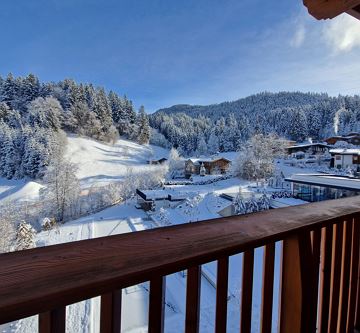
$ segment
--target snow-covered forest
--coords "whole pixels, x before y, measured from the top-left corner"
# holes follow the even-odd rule
[[[360,96],[345,96],[331,97],[326,94],[291,92],[272,93],[264,92],[231,102],[227,102],[205,106],[177,105],[164,109],[159,110],[150,117],[150,123],[152,127],[157,129],[165,138],[183,154],[191,155],[195,153],[199,155],[206,153],[214,153],[218,151],[229,151],[238,150],[239,144],[246,141],[256,134],[266,134],[273,133],[292,140],[301,141],[309,137],[318,141],[335,134],[343,134],[360,130]]]
[[[25,77],[13,77],[11,73],[5,78],[0,77],[0,141],[2,145],[0,149],[0,176],[10,179],[27,177],[32,178],[38,178],[42,177],[46,168],[51,162],[53,158],[61,156],[65,150],[66,138],[64,132],[68,132],[86,136],[102,141],[109,142],[115,141],[119,135],[134,140],[141,144],[149,143],[150,131],[148,117],[143,106],[137,113],[132,103],[126,96],[121,97],[111,90],[108,94],[102,87],[95,87],[91,84],[78,84],[69,78],[59,82],[42,83],[35,75],[31,74]]]

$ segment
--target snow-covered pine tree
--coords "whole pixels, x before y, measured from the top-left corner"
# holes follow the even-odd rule
[[[210,136],[208,140],[208,152],[212,154],[215,154],[219,152],[219,140],[215,132],[215,130],[212,130],[210,134]]]
[[[16,104],[17,100],[16,101],[17,95],[17,86],[14,78],[12,74],[13,73],[9,73],[4,81],[2,85],[2,89],[0,97],[0,101],[5,103],[11,108],[13,108],[14,104]]]
[[[237,216],[238,215],[246,214],[247,212],[246,204],[243,198],[241,187],[239,187],[239,190],[236,196],[233,200],[234,212]]]
[[[270,207],[270,200],[266,194],[264,192],[263,194],[259,199],[257,203],[258,203],[258,209],[259,211],[268,210]]]
[[[21,87],[21,94],[19,97],[19,104],[18,109],[23,117],[26,112],[28,103],[29,103],[34,100],[40,96],[40,90],[41,88],[39,80],[35,75],[30,73],[29,75],[22,80]]]
[[[102,129],[102,131],[106,137],[106,135],[112,124],[112,114],[110,106],[104,89],[99,87],[96,91],[96,97],[94,103],[93,110],[97,116],[100,122]]]
[[[144,106],[141,106],[139,110],[138,119],[137,124],[138,122],[138,130],[137,141],[141,144],[148,144],[150,139],[150,129],[148,117],[146,113],[145,112]]]
[[[200,135],[198,140],[197,149],[196,151],[198,156],[203,156],[207,154],[208,152],[208,148],[205,139],[203,135]]]
[[[24,221],[21,221],[17,229],[16,236],[16,251],[30,249],[36,247],[34,237],[36,233],[36,232],[32,226]]]
[[[252,192],[250,199],[249,198],[246,202],[246,213],[248,214],[253,213],[259,211],[259,206],[254,194]]]
[[[297,141],[304,141],[308,136],[308,127],[306,115],[302,109],[293,109],[292,114],[292,118],[290,124],[290,131],[289,129],[290,138]]]
[[[45,128],[50,128],[56,131],[61,128],[61,117],[63,113],[63,110],[58,100],[52,97],[47,97],[45,98],[39,97],[31,102],[28,107],[28,111],[27,122],[29,125],[34,127],[37,126]]]

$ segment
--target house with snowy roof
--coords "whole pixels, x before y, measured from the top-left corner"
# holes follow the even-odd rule
[[[351,167],[351,168],[356,167],[357,169],[360,168],[360,150],[359,148],[351,149],[342,148],[338,148],[336,149],[332,149],[329,151],[332,157],[330,165],[333,167],[341,169],[345,169]]]
[[[347,135],[339,136],[334,136],[330,137],[325,140],[328,144],[333,145],[337,143],[338,142],[346,142],[353,145],[359,146],[360,144],[360,133],[356,132],[351,132],[353,133],[348,133]]]
[[[229,169],[231,162],[230,160],[223,157],[219,157],[215,158],[194,158],[188,159],[185,163],[185,178],[189,178],[193,175],[203,175],[220,174],[224,174]]]
[[[301,152],[302,153],[308,153],[311,155],[322,154],[327,153],[330,147],[327,143],[309,141],[309,142],[298,143],[294,145],[288,146],[286,149],[289,155],[293,155]]]

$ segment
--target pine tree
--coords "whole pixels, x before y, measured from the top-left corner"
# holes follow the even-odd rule
[[[56,131],[61,128],[61,123],[60,119],[63,113],[63,110],[59,102],[55,98],[51,97],[41,98],[43,97],[39,97],[33,101],[29,104],[28,109],[27,121],[29,125],[34,127],[37,126],[45,128],[51,128]]]
[[[103,88],[100,88],[96,90],[96,97],[94,102],[93,111],[97,116],[100,122],[102,128],[102,132],[105,133],[107,132],[112,124],[112,119],[111,110],[107,97]]]
[[[138,132],[137,141],[141,144],[148,144],[150,139],[150,129],[148,117],[145,112],[144,106],[141,106],[139,110],[138,119]]]
[[[197,146],[197,155],[200,156],[206,155],[208,151],[208,148],[205,139],[203,135],[202,134],[199,138]]]
[[[308,134],[308,130],[307,119],[303,110],[295,109],[294,108],[292,115],[292,120],[290,124],[290,135],[291,139],[298,141],[303,141],[307,138]]]
[[[10,73],[9,73],[2,85],[2,92],[0,97],[0,101],[5,103],[11,108],[12,108],[16,99],[17,95],[17,86],[15,82],[15,80],[12,74]]]
[[[22,221],[19,225],[17,229],[16,238],[16,251],[30,249],[36,247],[35,241],[34,239],[36,232],[32,226],[24,221]]]
[[[213,130],[210,135],[208,142],[208,151],[213,154],[218,153],[219,151],[219,141],[217,136],[214,130]]]
[[[23,115],[27,110],[27,104],[35,99],[40,96],[40,84],[38,79],[35,75],[31,74],[30,74],[22,81],[21,86],[21,92],[19,110]]]

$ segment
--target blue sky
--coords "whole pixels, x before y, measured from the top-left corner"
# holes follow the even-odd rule
[[[16,75],[25,75],[31,71],[45,81],[56,81],[68,77],[80,82],[90,82],[129,96],[137,106],[144,104],[146,109],[151,112],[159,108],[181,103],[194,104],[207,104],[232,100],[265,90],[270,91],[293,90],[349,94],[359,93],[360,63],[360,22],[345,15],[331,21],[319,22],[308,15],[300,0],[144,0],[97,0],[1,0],[0,5],[0,75],[5,76],[9,71]]]

